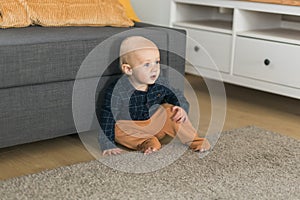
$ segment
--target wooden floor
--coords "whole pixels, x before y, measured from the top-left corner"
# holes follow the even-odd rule
[[[295,99],[285,97],[232,85],[225,84],[227,105],[226,118],[223,130],[228,130],[252,125],[276,132],[295,138],[300,139],[300,101]],[[0,149],[0,180],[2,180],[18,176],[34,173],[45,170],[87,161],[94,159],[85,149],[82,144],[77,135],[73,135],[39,142]],[[199,102],[200,111],[200,124],[199,133],[205,133],[209,124],[211,116],[211,108],[210,97],[203,79],[192,75],[186,75],[187,79],[191,84]],[[193,90],[186,88],[186,96]]]

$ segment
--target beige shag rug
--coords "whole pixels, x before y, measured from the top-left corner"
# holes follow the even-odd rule
[[[60,168],[26,176],[15,178],[0,182],[0,196],[2,200],[11,199],[87,199],[91,200],[96,199],[175,199],[291,199],[300,199],[300,141],[255,127],[250,126],[240,129],[224,132],[211,152],[202,158],[198,153],[187,150],[173,162],[159,169],[149,172],[143,173],[143,166],[135,160],[143,159],[143,163],[150,167],[155,166],[168,161],[177,151],[181,151],[183,147],[180,143],[171,144],[165,152],[169,152],[169,156],[161,156],[159,152],[149,156],[145,156],[140,153],[126,154],[74,165]],[[125,170],[136,169],[140,173],[132,173]],[[150,160],[152,164],[146,164]]]

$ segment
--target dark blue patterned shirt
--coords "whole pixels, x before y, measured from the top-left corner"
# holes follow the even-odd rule
[[[163,78],[159,78],[156,83],[149,86],[147,91],[140,91],[135,89],[131,84],[126,76],[121,76],[123,77],[116,81],[108,87],[105,94],[104,101],[99,114],[99,122],[102,129],[103,133],[100,133],[99,140],[101,149],[104,150],[114,148],[116,148],[115,143],[115,124],[117,120],[146,120],[150,118],[158,108],[160,104],[168,103],[174,105],[181,106],[188,114],[189,104],[184,96],[182,92],[169,86],[167,82]]]

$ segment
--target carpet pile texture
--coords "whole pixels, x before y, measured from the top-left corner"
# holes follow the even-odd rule
[[[140,153],[128,154],[103,158],[99,160],[62,167],[52,170],[44,171],[40,173],[15,178],[0,182],[0,199],[90,199],[174,199],[300,199],[300,141],[255,127],[251,126],[244,128],[223,132],[213,150],[202,158],[199,154],[188,150],[172,162],[162,168],[151,171],[145,166],[151,167],[159,165],[163,162],[168,163],[169,156],[165,154],[170,153],[170,157],[178,151],[182,151],[183,145],[175,142],[169,146],[161,156],[159,152],[152,155],[145,156]],[[140,164],[137,160],[143,160],[144,165]],[[137,173],[130,171],[135,169]]]

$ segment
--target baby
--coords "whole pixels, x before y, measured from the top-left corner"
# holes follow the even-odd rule
[[[141,151],[145,154],[149,154],[159,150],[161,147],[161,141],[165,136],[178,137],[182,143],[187,145],[193,150],[202,152],[210,149],[210,144],[206,139],[198,137],[197,131],[193,127],[187,116],[189,105],[185,97],[179,90],[175,90],[168,86],[167,82],[160,77],[160,54],[156,45],[150,40],[140,36],[131,36],[122,41],[120,48],[120,66],[124,76],[109,86],[106,91],[104,102],[99,114],[99,122],[104,134],[100,134],[100,145],[103,151],[103,155],[121,154],[123,150],[117,147],[116,143],[120,144],[131,149]]]

